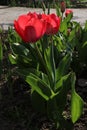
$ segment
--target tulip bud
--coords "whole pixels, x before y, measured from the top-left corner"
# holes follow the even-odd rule
[[[66,18],[69,14],[72,14],[73,17],[73,11],[71,9],[67,9],[65,12],[65,14]]]
[[[61,12],[64,13],[66,8],[66,3],[63,1],[61,1],[60,6]]]

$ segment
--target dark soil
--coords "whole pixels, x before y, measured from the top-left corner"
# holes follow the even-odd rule
[[[54,123],[48,120],[47,119],[45,116],[42,116],[36,113],[33,109],[31,104],[30,89],[28,85],[19,77],[12,77],[8,82],[4,77],[3,79],[3,74],[0,83],[0,130],[55,130],[54,125]],[[87,83],[86,84],[86,85],[82,84],[77,87],[77,90],[79,94],[80,94],[84,101],[85,102],[84,109],[83,113],[80,119],[76,122],[74,126],[74,130],[87,130],[87,87]],[[83,83],[82,79],[81,79],[77,82],[81,83],[79,82]],[[86,80],[83,81],[85,82],[87,82],[87,78]],[[83,85],[85,86],[82,86]]]

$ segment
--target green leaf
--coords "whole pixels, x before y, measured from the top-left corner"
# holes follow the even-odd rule
[[[62,14],[61,13],[61,9],[60,11],[59,5],[55,4],[56,10],[56,12],[57,16],[61,16]]]
[[[54,54],[54,48],[53,43],[52,43],[49,48],[46,49],[44,55],[47,68],[49,75],[48,74],[52,87],[53,87],[55,83],[55,67]]]
[[[86,19],[84,30],[85,29],[86,32],[87,30],[87,21]]]
[[[33,67],[32,63],[33,63],[31,59],[24,55],[15,55],[9,54],[9,59],[12,65],[13,64],[17,64],[18,67],[20,68],[20,67],[24,69],[26,67]],[[35,64],[34,63],[34,65],[35,65]]]
[[[70,73],[66,75],[65,75],[60,78],[61,79],[57,81],[55,87],[55,91],[57,92],[58,91],[63,87],[64,83],[64,81],[65,83],[70,76],[72,74]]]
[[[68,72],[71,60],[71,57],[68,53],[60,62],[56,71],[56,81],[57,81]]]
[[[68,42],[70,42],[75,38],[76,34],[76,30],[74,28],[70,33],[69,37],[68,38]]]
[[[17,61],[15,60],[17,60],[15,56],[11,54],[9,54],[9,59],[12,65],[13,64],[17,64]]]
[[[59,53],[63,51],[65,49],[64,45],[62,41],[63,40],[62,36],[59,37],[55,35],[54,38],[54,43],[57,50],[57,54],[59,55]],[[55,49],[54,52],[55,54]]]
[[[73,123],[75,123],[80,117],[83,111],[83,107],[84,103],[81,97],[76,93],[75,88],[75,84],[76,78],[74,72],[72,75],[72,80],[71,78],[72,84],[72,89],[71,102],[71,118]]]
[[[68,26],[67,28],[67,23],[64,19],[61,23],[59,31],[63,33],[63,34],[67,36],[67,32]]]
[[[41,113],[42,114],[46,112],[46,100],[39,94],[35,91],[34,90],[31,94],[31,97],[33,109],[37,110],[36,111]]]
[[[82,46],[79,50],[79,56],[81,62],[82,60],[82,62],[87,64],[87,41],[85,42],[84,42]]]
[[[73,16],[71,12],[69,15],[68,13],[68,16],[64,19],[67,23],[71,21],[69,20],[71,20]]]
[[[9,27],[8,30],[8,39],[9,43],[13,44],[14,43],[21,43],[22,41],[21,37],[18,35],[16,31]]]
[[[49,118],[55,120],[53,121],[57,120],[58,123],[58,118],[60,118],[59,115],[59,113],[56,101],[56,97],[53,98],[47,101],[47,113]]]
[[[70,81],[72,73],[70,73],[64,76],[57,82],[55,91],[58,93],[56,97],[58,108],[58,110],[62,113],[65,107],[67,98],[67,95],[71,87],[71,81]],[[59,94],[58,92],[59,90]]]
[[[40,78],[38,74],[38,71],[37,70],[33,70],[31,67],[31,69],[27,69],[23,70],[19,69],[17,71],[19,74],[20,75],[24,78],[26,82],[30,85],[33,90],[34,90],[39,94],[46,100],[50,100],[49,99],[51,96],[52,92],[51,91],[53,90],[51,90],[49,85],[44,81],[46,80],[42,81],[44,80]],[[37,76],[36,73],[33,72],[37,72]]]
[[[27,84],[28,82],[32,88],[42,96],[45,100],[49,100],[50,95],[51,97],[51,92],[49,88],[49,86],[46,86],[48,85],[44,83],[41,79],[35,78],[32,76],[34,75],[30,76],[32,75],[26,77]]]
[[[29,44],[29,46],[25,45],[27,46],[25,46],[19,43],[13,43],[12,45],[11,43],[12,51],[13,55],[9,55],[10,62],[13,64],[16,64],[21,67],[25,66],[26,67],[36,67],[37,65],[37,61],[36,63],[37,57],[37,56],[34,48]]]
[[[76,35],[76,28],[74,28],[70,33],[70,34],[67,40],[68,44],[68,46],[71,48],[69,49],[74,49],[74,48],[78,43],[78,39]]]
[[[13,52],[13,53],[19,55],[17,54],[22,55],[28,56],[29,54],[29,50],[24,46],[19,43],[12,43],[11,45]]]
[[[85,26],[82,33],[82,39],[83,43],[87,41],[87,23],[86,21]]]

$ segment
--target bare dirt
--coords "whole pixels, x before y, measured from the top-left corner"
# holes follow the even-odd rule
[[[34,111],[31,104],[30,89],[28,85],[21,78],[17,77],[17,76],[12,79],[8,79],[11,81],[9,82],[4,79],[3,80],[3,75],[2,78],[0,82],[0,130],[56,130],[54,126],[54,123],[50,121],[44,116],[39,115],[39,114]],[[82,115],[80,119],[75,123],[74,128],[73,130],[87,130],[87,86],[78,86],[77,89],[78,93],[80,94],[83,99],[85,103],[84,104],[84,110]]]

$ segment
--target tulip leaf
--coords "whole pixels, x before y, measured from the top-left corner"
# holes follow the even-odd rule
[[[13,52],[14,53],[18,55],[19,53],[19,55],[23,55],[28,56],[29,52],[29,50],[24,46],[19,43],[12,43],[11,45]]]
[[[26,78],[26,82],[29,83],[32,88],[38,93],[46,100],[49,100],[50,95],[51,97],[51,92],[48,86],[46,85],[48,84],[46,84],[41,80],[38,78],[34,78],[34,77],[30,75],[31,76],[27,76]]]
[[[49,84],[48,84],[44,81],[47,81],[42,79],[44,78],[41,79],[39,74],[38,71],[32,69],[32,68],[30,69],[24,69],[26,70],[18,69],[17,71],[19,75],[21,75],[30,86],[30,87],[43,97],[45,100],[49,100],[49,99],[51,95],[51,90]],[[35,75],[34,73],[35,71]]]
[[[76,93],[75,88],[75,84],[76,78],[74,72],[72,75],[72,80],[71,78],[72,84],[72,89],[71,102],[71,118],[73,123],[74,123],[78,120],[81,115],[83,111],[83,107],[84,103],[81,97]]]
[[[76,35],[76,29],[73,29],[70,33],[69,38],[68,36],[68,41],[70,44],[75,37]]]
[[[16,58],[17,57],[11,54],[9,54],[9,59],[12,65],[13,64],[17,64]]]
[[[55,90],[56,92],[62,88],[65,81],[66,83],[67,79],[71,76],[71,73],[70,73],[66,75],[65,75],[60,78],[61,79],[57,81],[55,86]]]
[[[85,42],[84,42],[82,46],[79,50],[79,57],[81,61],[87,64],[87,41]]]
[[[55,47],[58,49],[57,54],[60,55],[58,53],[62,52],[65,48],[65,47],[62,41],[63,39],[61,35],[59,36],[61,37],[55,36],[54,44],[55,42]],[[54,51],[55,53],[55,50]]]
[[[59,90],[59,92],[56,97],[58,108],[61,113],[62,113],[65,107],[67,99],[67,95],[71,87],[71,81],[70,81],[72,73],[70,73],[64,76],[57,82],[56,87],[56,92],[58,92]]]
[[[59,7],[60,6],[55,4],[56,10],[56,12],[57,16],[61,16],[61,11]]]
[[[67,23],[64,19],[61,23],[59,31],[63,33],[63,34],[67,36],[67,32],[68,26],[67,28]]]
[[[57,82],[60,78],[66,74],[69,68],[71,60],[71,57],[68,53],[60,62],[57,69],[56,70],[56,80]]]
[[[72,20],[73,14],[71,13],[69,14],[68,15],[64,20],[68,22],[66,23],[70,22],[71,18]]]
[[[31,67],[32,65],[32,60],[26,56],[22,55],[15,55],[9,54],[9,59],[12,65],[13,64],[17,64],[19,68],[20,66],[21,68],[24,67]]]
[[[78,41],[76,35],[76,28],[74,29],[70,32],[70,34],[68,38],[68,46],[72,49],[77,45]]]
[[[55,78],[55,67],[54,54],[54,47],[52,43],[49,48],[46,49],[44,55],[46,64],[49,74],[50,75],[52,76],[49,76],[52,87],[54,86]]]
[[[85,23],[85,28],[84,28],[86,32],[87,30],[87,19]]]
[[[37,112],[43,113],[42,114],[46,112],[46,100],[39,94],[35,91],[34,90],[31,94],[32,105],[36,112],[37,109]]]
[[[87,26],[86,28],[87,25],[85,25],[85,26],[82,33],[83,34],[82,39],[83,43],[87,41],[87,28],[86,30]]]
[[[10,54],[9,58],[12,63],[14,59],[17,65],[18,63],[18,66],[22,67],[20,66],[24,67],[23,66],[29,67],[33,66],[31,67],[36,67],[37,66],[36,61],[37,60],[35,56],[37,56],[36,53],[34,55],[35,49],[33,47],[29,46],[27,47],[27,45],[25,46],[21,44],[17,43],[13,43],[12,46],[13,55],[11,56]],[[14,56],[15,58],[16,59],[13,58]],[[32,53],[33,51],[33,55]],[[29,47],[29,50],[28,48]]]

